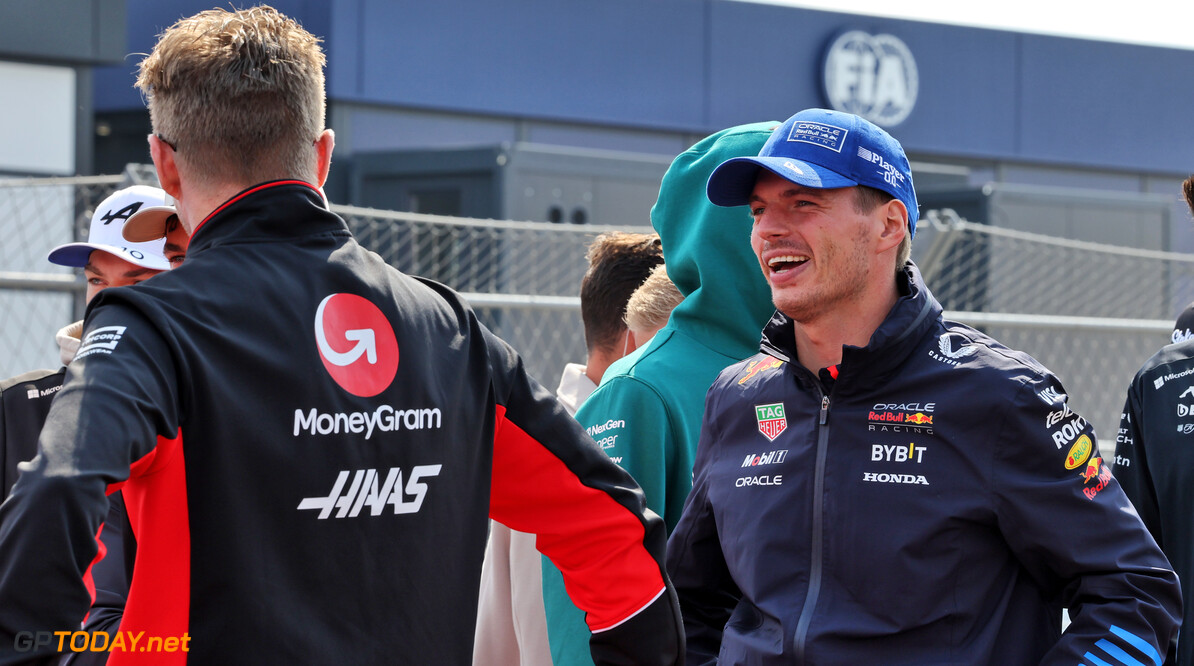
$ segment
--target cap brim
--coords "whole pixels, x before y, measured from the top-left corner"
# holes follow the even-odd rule
[[[829,169],[813,164],[785,157],[741,157],[728,160],[717,167],[710,176],[707,186],[707,197],[715,205],[728,207],[748,205],[760,169],[764,168],[789,181],[814,189],[829,189],[856,186],[857,182]]]
[[[156,206],[141,209],[127,220],[123,226],[122,233],[125,240],[132,242],[146,242],[156,240],[166,236],[166,222],[169,217],[176,214],[176,208],[169,206]]]
[[[106,252],[137,266],[157,270],[169,270],[171,266],[164,256],[148,254],[132,249],[108,245],[83,242],[78,242],[58,246],[51,250],[48,256],[50,262],[61,265],[75,267],[82,267],[86,266],[93,251],[98,250]]]

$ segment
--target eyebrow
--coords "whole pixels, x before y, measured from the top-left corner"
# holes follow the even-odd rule
[[[795,186],[786,189],[780,193],[779,197],[783,198],[795,196],[800,196],[821,197],[824,190],[817,188],[811,188],[800,186]],[[752,192],[748,201],[760,201],[763,199]]]
[[[121,276],[128,278],[138,277],[148,273],[154,273],[159,272],[154,269],[140,267],[126,272]],[[83,269],[99,275],[103,275],[103,273],[94,267],[92,263],[88,262]]]
[[[163,249],[164,252],[176,252],[181,254],[186,252],[181,245],[177,243],[165,243]]]

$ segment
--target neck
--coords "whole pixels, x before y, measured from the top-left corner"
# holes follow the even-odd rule
[[[816,374],[820,369],[841,363],[843,346],[863,347],[868,344],[872,335],[884,321],[898,299],[898,289],[893,281],[888,289],[883,290],[853,307],[842,307],[819,315],[806,321],[796,321],[794,329],[796,348],[800,364]]]
[[[249,186],[234,184],[221,184],[210,187],[197,187],[187,192],[176,200],[176,205],[180,212],[180,219],[188,235],[192,235],[198,226],[221,205]]]
[[[621,352],[621,348],[615,351],[611,350],[595,349],[588,356],[586,364],[585,375],[595,384],[600,384],[602,378],[605,372],[612,363],[622,356]]]

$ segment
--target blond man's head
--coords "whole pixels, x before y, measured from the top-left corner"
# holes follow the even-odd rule
[[[319,39],[273,8],[265,5],[237,11],[211,9],[181,20],[163,32],[151,54],[142,61],[136,85],[147,98],[154,133],[175,150],[175,159],[192,178],[210,183],[255,183],[278,178],[297,178],[311,183],[315,178],[316,160],[312,145],[324,129],[325,106],[324,69],[326,61]]]
[[[635,346],[642,346],[666,324],[672,310],[683,301],[684,297],[668,277],[665,264],[660,264],[654,267],[646,280],[631,296],[626,305],[625,323],[634,337]]]

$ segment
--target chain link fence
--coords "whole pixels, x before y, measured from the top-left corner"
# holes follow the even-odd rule
[[[927,211],[918,234],[914,256],[948,317],[984,330],[1010,347],[1026,351],[1060,375],[1075,408],[1095,424],[1109,454],[1127,385],[1142,362],[1168,341],[1175,313],[1194,298],[1194,255],[1147,251],[1054,238],[966,222],[949,211]],[[565,363],[583,361],[585,353],[578,298],[587,247],[596,235],[611,228],[581,225],[463,219],[338,206],[332,208],[346,220],[359,241],[402,271],[443,282],[465,295],[487,325],[521,352],[531,373],[552,389]],[[0,345],[0,377],[58,364],[54,331],[81,316],[83,281],[75,272],[45,261],[51,247],[84,237],[94,206],[115,189],[132,184],[156,184],[151,168],[132,166],[125,174],[109,177],[0,180],[0,286]]]
[[[333,205],[363,246],[375,251],[400,270],[444,283],[465,295],[482,321],[521,352],[531,372],[552,390],[566,362],[583,362],[586,354],[579,310],[579,285],[587,266],[585,254],[594,237],[615,227],[452,218]],[[0,180],[0,231],[7,240],[0,248],[0,339],[5,351],[0,357],[0,379],[32,369],[59,365],[54,335],[59,328],[82,316],[84,284],[81,272],[49,263],[46,258],[53,246],[86,238],[90,218],[97,204],[117,189],[135,184],[158,184],[151,168],[132,164],[125,173],[117,176]],[[620,230],[650,232],[648,227],[627,227]]]
[[[1073,408],[1095,424],[1105,455],[1112,451],[1127,388],[1138,367],[1170,339],[1176,313],[1194,298],[1194,255],[1135,249],[1052,237],[968,222],[947,211],[929,211],[918,231],[916,259],[931,290],[946,310],[947,317],[981,329],[1007,346],[1027,352],[1059,376],[1070,395]]]
[[[46,257],[52,248],[84,237],[95,206],[123,184],[131,184],[127,175],[115,176],[0,180],[0,262],[0,349],[0,377],[8,377],[33,369],[60,365],[54,334],[60,328],[82,316],[84,282],[77,270],[50,263]]]
[[[345,218],[358,241],[404,272],[440,281],[458,291],[472,304],[482,322],[521,353],[530,372],[550,389],[554,389],[566,362],[584,362],[586,353],[579,307],[579,286],[587,267],[585,256],[588,246],[599,233],[613,230],[651,232],[649,227],[620,228],[582,225],[466,219],[339,206],[331,208]]]

